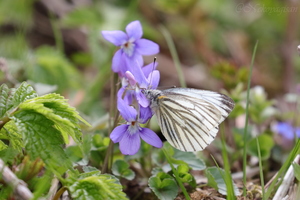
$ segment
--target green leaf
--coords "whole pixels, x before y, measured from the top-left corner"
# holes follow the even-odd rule
[[[259,135],[257,138],[258,139],[261,153],[261,156],[262,160],[265,160],[269,158],[271,154],[271,151],[274,145],[274,141],[272,137],[271,136],[264,133],[264,134]],[[254,138],[250,140],[248,144],[248,153],[251,155],[258,157],[258,152],[257,147],[256,138]]]
[[[4,117],[5,113],[12,107],[12,102],[13,101],[9,100],[10,93],[9,95],[10,92],[8,87],[6,86],[8,85],[2,84],[0,87],[0,116],[1,118]]]
[[[20,152],[15,149],[11,148],[13,147],[9,147],[5,149],[4,148],[1,152],[0,150],[0,158],[6,163],[10,163],[10,164],[14,163],[17,156],[20,155]],[[2,197],[1,194],[0,196]]]
[[[175,199],[178,193],[178,187],[176,182],[173,177],[163,172],[159,172],[158,174],[150,177],[148,182],[149,186],[159,199],[164,200]]]
[[[220,193],[224,195],[227,195],[227,188],[223,176],[224,178],[225,174],[224,170],[216,167],[207,167],[205,171],[206,176],[208,179],[208,186],[210,186],[216,189]],[[239,195],[239,191],[235,184],[233,184],[234,188],[235,195]]]
[[[13,119],[20,133],[22,133],[22,137],[24,141],[25,148],[29,155],[30,155],[31,159],[35,159],[39,157],[49,166],[53,166],[55,169],[61,173],[72,167],[70,160],[67,157],[63,149],[62,150],[62,145],[64,142],[60,132],[54,127],[54,123],[43,115],[32,110],[20,110],[14,115]]]
[[[93,172],[97,172],[98,173],[99,172],[100,173],[99,176],[101,173],[101,171],[95,167],[89,166],[83,166],[82,168],[85,173]]]
[[[88,166],[83,166],[83,171],[86,172],[79,175],[79,179],[83,179],[91,176],[97,176],[101,175],[101,171],[98,169],[94,167]]]
[[[58,94],[51,93],[53,94],[49,94],[29,100],[20,105],[20,108],[25,110],[29,109],[34,111],[43,115],[53,122],[56,129],[60,131],[64,139],[65,143],[68,143],[68,134],[72,137],[77,144],[81,141],[81,133],[80,128],[78,122],[79,120],[83,122],[87,125],[89,125],[84,119],[79,116],[75,109],[68,104],[66,99]]]
[[[182,164],[178,166],[177,169],[179,176],[182,181],[183,182],[187,183],[193,187],[195,188],[196,186],[196,182],[194,178],[194,176],[189,173],[190,168],[189,167],[187,164]]]
[[[5,116],[9,116],[14,109],[21,103],[27,100],[38,96],[37,95],[36,93],[30,85],[25,82],[24,82],[16,89],[14,88],[10,89],[4,84],[0,86],[0,118],[4,117]],[[8,113],[8,115],[5,114]]]
[[[82,149],[78,146],[80,145],[74,145],[72,146],[68,146],[65,150],[66,153],[69,158],[73,163],[77,163],[84,159],[84,154],[83,156]]]
[[[8,147],[5,143],[0,140],[0,151],[1,151],[8,148]]]
[[[129,164],[123,160],[117,160],[113,163],[112,167],[112,171],[114,175],[122,177],[128,180],[133,180],[135,176],[135,173],[130,169],[129,168]]]
[[[300,165],[294,162],[293,164],[292,162],[292,164],[294,171],[295,176],[298,181],[300,181]]]
[[[20,135],[16,126],[14,122],[15,121],[10,121],[5,124],[5,125],[0,131],[0,138],[4,138],[8,140],[9,140],[9,145],[13,148],[20,152],[21,152],[23,147],[24,147],[22,137],[22,135]]]
[[[111,175],[105,174],[101,174],[103,175],[95,176],[90,176],[83,179],[81,179],[73,183],[69,188],[72,198],[79,200],[113,200],[117,199],[120,200],[127,199],[125,193],[122,192],[122,187],[118,180],[114,177]]]
[[[190,168],[192,168],[194,170],[202,170],[206,168],[205,162],[201,159],[196,157],[196,155],[194,153],[190,152],[186,152],[180,151],[176,149],[174,149],[175,152],[173,157],[174,159],[183,161],[188,164]]]

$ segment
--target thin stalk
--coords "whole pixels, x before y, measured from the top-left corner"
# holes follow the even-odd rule
[[[58,200],[61,196],[67,189],[68,188],[64,186],[60,188],[57,192],[53,198],[53,200]]]
[[[112,129],[117,126],[119,115],[119,113],[116,108],[116,91],[115,93],[116,87],[115,74],[112,73],[111,83],[110,98],[111,101],[110,102],[112,103],[110,107],[108,127],[108,132],[111,133]],[[107,150],[102,168],[102,173],[105,173],[110,170],[113,160],[112,158],[113,154],[113,143],[111,139]],[[112,116],[115,116],[113,124],[112,125],[111,120]]]
[[[261,181],[262,195],[262,199],[265,200],[266,200],[265,195],[265,190],[264,177],[263,170],[262,161],[260,147],[259,141],[257,136],[256,138],[257,147],[258,153],[259,163],[260,177]]]
[[[50,22],[53,32],[56,45],[57,49],[62,53],[64,52],[64,48],[63,39],[61,32],[57,24],[57,22],[55,22],[55,18],[53,13],[50,10],[49,14],[50,18]]]
[[[227,190],[227,199],[230,199],[235,200],[236,198],[235,194],[234,189],[233,183],[230,170],[230,166],[227,152],[226,148],[224,132],[224,130],[222,127],[221,133],[222,151],[222,155],[224,163],[225,176],[223,178],[225,182]],[[224,127],[224,125],[220,126],[223,127]]]
[[[172,39],[171,35],[167,29],[162,25],[161,24],[160,29],[165,39],[170,50],[171,55],[174,62],[177,73],[179,77],[180,85],[182,87],[186,87],[186,84],[183,73],[179,59],[175,46],[175,45]]]
[[[181,189],[184,195],[186,200],[191,200],[190,197],[187,192],[186,189],[181,181],[179,177],[179,175],[177,171],[173,165],[171,161],[171,159],[165,148],[163,148],[163,151],[166,157],[168,162],[170,165],[175,176],[175,178]]]
[[[247,95],[246,111],[245,126],[244,131],[244,135],[243,139],[244,143],[243,154],[243,186],[244,184],[243,191],[243,196],[246,196],[247,193],[246,188],[246,175],[247,157],[247,138],[248,122],[248,118],[249,98],[251,82],[252,72],[254,63],[254,59],[255,57],[258,44],[258,41],[257,41],[254,47],[251,63],[249,76],[248,77]]]

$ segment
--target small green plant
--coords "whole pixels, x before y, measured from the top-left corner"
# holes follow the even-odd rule
[[[26,190],[31,198],[37,199],[46,195],[51,183],[51,179],[58,179],[63,183],[63,188],[56,193],[54,199],[58,199],[61,194],[61,191],[68,190],[71,197],[78,199],[126,199],[126,195],[122,192],[122,188],[117,178],[111,175],[105,175],[95,168],[87,167],[83,166],[83,171],[81,172],[73,168],[72,162],[63,149],[63,145],[69,144],[71,137],[75,143],[82,144],[82,134],[80,124],[88,126],[90,125],[82,118],[78,114],[74,108],[68,105],[66,99],[55,93],[39,96],[30,85],[24,82],[17,88],[9,88],[4,84],[0,86],[0,97],[1,95],[0,114],[0,141],[1,167],[1,171],[4,170],[4,161],[13,165],[18,165],[18,169],[15,173],[17,177],[12,177],[7,174],[2,174],[2,178],[6,181],[7,185],[2,185],[0,193],[1,197],[8,198],[11,190],[19,187],[19,184],[9,184],[20,180],[19,179],[26,181],[31,189],[35,189],[35,193],[32,195]],[[45,167],[46,172],[41,176],[39,175]],[[17,154],[19,159],[14,158]],[[62,175],[67,173],[67,177]],[[23,147],[25,151],[21,151]]]

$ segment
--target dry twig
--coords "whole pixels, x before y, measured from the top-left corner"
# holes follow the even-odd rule
[[[33,198],[33,195],[30,190],[26,187],[26,183],[19,179],[17,177],[8,167],[6,167],[2,159],[0,159],[0,170],[2,177],[3,181],[8,185],[12,187],[14,192],[18,198],[19,199],[24,200],[28,200]]]

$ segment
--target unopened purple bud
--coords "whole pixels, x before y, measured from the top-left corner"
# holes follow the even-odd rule
[[[129,71],[127,71],[126,70],[125,75],[129,82],[131,86],[132,86],[136,85],[136,81],[134,75]]]

